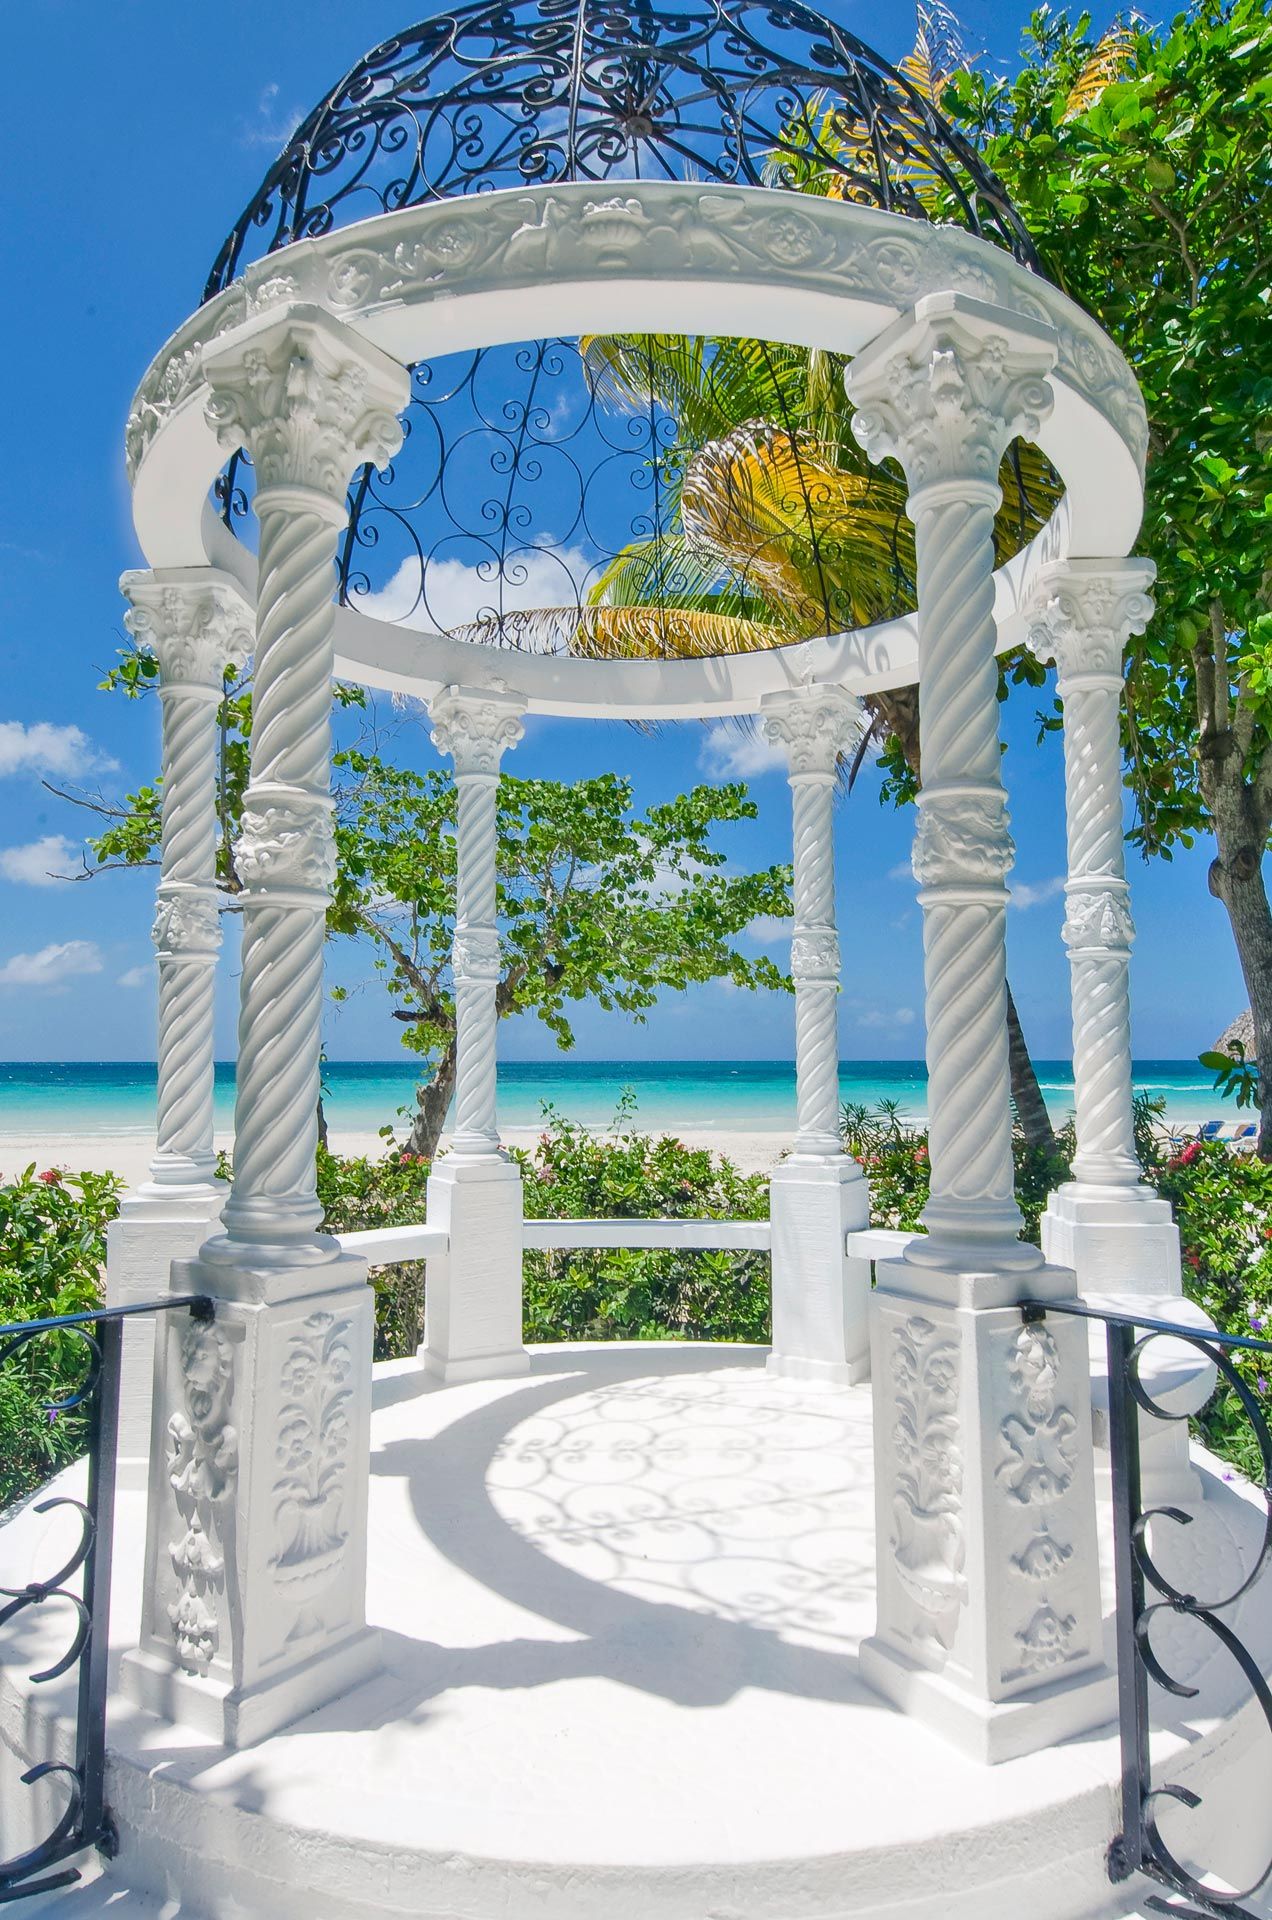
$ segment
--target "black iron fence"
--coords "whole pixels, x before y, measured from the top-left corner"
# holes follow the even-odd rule
[[[78,1668],[74,1761],[44,1760],[21,1775],[22,1784],[33,1789],[55,1777],[67,1802],[39,1843],[14,1858],[0,1860],[0,1904],[73,1883],[81,1877],[78,1868],[62,1864],[93,1846],[109,1856],[115,1849],[114,1830],[104,1798],[105,1732],[108,1663],[108,1636],[119,1396],[125,1319],[183,1309],[199,1320],[213,1318],[213,1301],[202,1296],[175,1296],[163,1300],[94,1312],[0,1326],[0,1375],[40,1340],[72,1341],[82,1349],[81,1375],[43,1402],[47,1417],[58,1420],[83,1412],[89,1477],[84,1501],[60,1494],[38,1502],[36,1513],[69,1508],[78,1516],[81,1535],[62,1565],[19,1588],[0,1587],[0,1628],[32,1609],[59,1605],[69,1611],[71,1643],[53,1663],[29,1675],[33,1683],[52,1682]]]
[[[1243,1889],[1225,1889],[1207,1867],[1186,1867],[1163,1837],[1157,1817],[1163,1799],[1197,1810],[1202,1798],[1188,1786],[1155,1780],[1152,1756],[1149,1682],[1179,1700],[1196,1698],[1198,1690],[1172,1674],[1152,1639],[1154,1623],[1169,1614],[1198,1624],[1232,1658],[1272,1732],[1272,1695],[1260,1663],[1234,1630],[1233,1614],[1272,1561],[1272,1445],[1264,1379],[1257,1373],[1253,1382],[1243,1370],[1253,1356],[1272,1356],[1272,1343],[1247,1336],[1220,1334],[1153,1318],[1137,1319],[1071,1301],[1025,1304],[1021,1310],[1027,1323],[1056,1311],[1104,1323],[1108,1361],[1108,1411],[1113,1503],[1119,1710],[1122,1768],[1121,1829],[1109,1852],[1109,1875],[1117,1883],[1141,1873],[1167,1890],[1167,1898],[1153,1893],[1145,1902],[1147,1910],[1186,1920],[1257,1920],[1246,1905],[1272,1876],[1272,1858]],[[1141,1364],[1146,1351],[1163,1338],[1187,1343],[1212,1366],[1243,1412],[1259,1463],[1263,1508],[1261,1537],[1231,1590],[1210,1598],[1185,1591],[1166,1574],[1149,1535],[1154,1521],[1183,1528],[1193,1523],[1191,1514],[1175,1506],[1145,1506],[1142,1486],[1140,1416],[1171,1422],[1188,1420],[1188,1414],[1163,1405],[1144,1381]]]

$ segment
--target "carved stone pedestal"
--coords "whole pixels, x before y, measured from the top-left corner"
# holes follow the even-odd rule
[[[163,1298],[169,1292],[172,1261],[195,1258],[224,1202],[227,1189],[223,1182],[170,1188],[151,1182],[124,1196],[118,1216],[107,1231],[106,1305],[116,1307]],[[147,1486],[150,1459],[155,1323],[151,1316],[140,1315],[124,1323],[116,1485],[121,1489],[138,1489]]]
[[[861,1648],[861,1672],[870,1685],[976,1758],[992,1763],[1034,1752],[1108,1721],[1116,1712],[1115,1680],[1104,1664],[1085,1325],[1059,1314],[1026,1327],[1016,1305],[977,1303],[1008,1292],[1000,1276],[943,1274],[899,1262],[880,1264],[872,1311],[878,1586],[877,1632]],[[1031,1295],[1071,1296],[1072,1275],[1044,1268],[1030,1275]]]
[[[1182,1293],[1179,1234],[1169,1205],[1146,1186],[1106,1188],[1074,1182],[1059,1187],[1051,1196],[1041,1222],[1043,1252],[1048,1261],[1073,1269],[1084,1296],[1094,1291],[1145,1294],[1157,1297]]]
[[[427,1371],[447,1384],[526,1372],[530,1363],[522,1342],[523,1208],[520,1169],[499,1152],[468,1156],[448,1153],[436,1161],[427,1183],[427,1220],[449,1232],[447,1254],[430,1257],[427,1270],[425,1339],[421,1354]]]
[[[844,1385],[866,1380],[870,1370],[869,1306],[871,1289],[870,1261],[845,1256],[845,1234],[869,1225],[869,1186],[855,1162],[843,1155],[822,1161],[792,1159],[775,1168],[771,1181],[773,1349],[768,1361],[768,1371],[787,1377]]]
[[[373,1302],[363,1262],[333,1250],[325,1259],[266,1274],[208,1259],[177,1263],[173,1287],[217,1296],[216,1320],[202,1324],[176,1313],[165,1318],[158,1339],[143,1615],[139,1648],[124,1657],[120,1685],[133,1702],[232,1747],[249,1746],[360,1683],[380,1666],[378,1635],[364,1625]]]

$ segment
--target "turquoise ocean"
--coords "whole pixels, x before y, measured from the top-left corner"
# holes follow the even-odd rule
[[[501,1064],[499,1113],[505,1127],[534,1126],[550,1104],[572,1119],[597,1128],[609,1125],[626,1091],[634,1098],[637,1124],[652,1130],[788,1131],[794,1114],[794,1068],[789,1061],[566,1061]],[[154,1063],[0,1063],[0,1144],[18,1144],[25,1137],[145,1135],[153,1128],[155,1085]],[[412,1061],[394,1062],[329,1062],[324,1067],[327,1113],[332,1129],[372,1133],[394,1121],[413,1095]],[[1136,1085],[1165,1099],[1168,1122],[1245,1118],[1214,1093],[1212,1079],[1195,1061],[1145,1060],[1135,1063]],[[898,1101],[902,1114],[914,1119],[926,1114],[927,1079],[922,1061],[844,1061],[840,1069],[841,1098],[872,1107],[885,1098]],[[1072,1072],[1068,1061],[1039,1061],[1037,1065],[1045,1099],[1055,1119],[1063,1119],[1073,1109]],[[229,1129],[232,1120],[233,1066],[222,1062],[216,1073],[217,1126]]]

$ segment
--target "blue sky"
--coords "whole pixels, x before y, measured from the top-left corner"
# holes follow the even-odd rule
[[[412,17],[399,6],[311,0],[300,14],[271,0],[222,0],[215,13],[165,0],[34,0],[5,20],[10,74],[0,169],[0,219],[10,288],[0,323],[8,432],[0,547],[5,589],[0,651],[0,1059],[146,1059],[155,1048],[149,945],[153,874],[111,874],[83,884],[48,883],[47,868],[73,869],[85,819],[42,787],[41,776],[120,792],[154,771],[159,713],[94,690],[123,640],[117,575],[138,560],[123,469],[122,432],[132,390],[163,338],[193,308],[221,239],[294,122],[364,49]],[[876,777],[869,772],[838,812],[839,901],[845,963],[840,1042],[845,1058],[912,1057],[922,1051],[920,929],[907,872],[910,820],[878,807]],[[1206,893],[1204,845],[1167,866],[1131,864],[1139,937],[1133,965],[1136,1052],[1142,1057],[1185,1057],[1208,1045],[1245,999],[1224,912]],[[1059,741],[1035,745],[1035,696],[1024,690],[1005,709],[1006,771],[1019,853],[1009,935],[1011,977],[1031,1045],[1040,1058],[1069,1054],[1066,972],[1060,937],[1063,816]],[[612,768],[630,773],[642,806],[704,777],[749,777],[761,819],[723,844],[737,863],[788,857],[790,815],[782,773],[754,740],[681,726],[647,739],[624,727],[533,721],[514,759],[518,773],[570,777]],[[579,1052],[592,1057],[787,1057],[791,1050],[789,1002],[712,987],[669,1000],[644,1027],[587,1011],[577,1021]],[[329,1018],[327,1044],[334,1058],[392,1057],[397,1043],[379,988],[368,984]],[[961,10],[967,44],[1009,61],[1025,13],[995,0],[967,0]],[[914,37],[910,7],[862,8],[834,0],[828,11],[896,57]],[[532,1023],[504,1028],[506,1056],[535,1059],[554,1050],[548,1035]],[[222,973],[217,1052],[232,1055],[235,987],[232,945]],[[357,987],[366,973],[354,952],[332,949],[331,979]]]

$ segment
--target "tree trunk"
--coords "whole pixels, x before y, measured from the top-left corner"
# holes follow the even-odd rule
[[[1027,1145],[1048,1153],[1055,1153],[1056,1141],[1009,985],[1007,989],[1007,1017],[1011,1096]],[[921,786],[921,745],[918,687],[914,686],[893,689],[867,697],[867,709],[878,716],[896,738],[911,771]]]
[[[324,1149],[328,1147],[328,1129],[325,1111],[324,1098],[320,1092],[317,1108],[318,1144]]]
[[[1056,1152],[1055,1135],[1026,1042],[1009,984],[1007,990],[1007,1025],[1008,1029],[1011,1095],[1027,1146],[1050,1155]]]
[[[1254,1028],[1254,1056],[1258,1064],[1260,1117],[1257,1150],[1260,1160],[1272,1163],[1272,918],[1262,868],[1262,848],[1248,845],[1225,848],[1225,835],[1216,816],[1216,834],[1219,852],[1209,871],[1210,891],[1225,905],[1249,998]]]
[[[406,1150],[420,1155],[430,1162],[434,1159],[454,1091],[456,1074],[456,1055],[453,1043],[441,1057],[433,1078],[428,1084],[416,1089],[417,1105]]]

